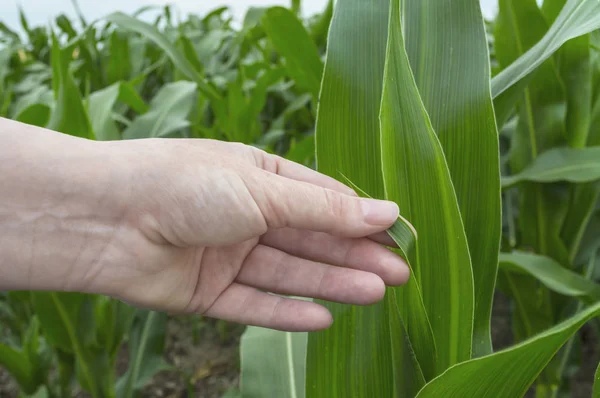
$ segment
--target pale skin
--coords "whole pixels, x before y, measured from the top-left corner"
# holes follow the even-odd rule
[[[172,313],[192,313],[247,324],[292,331],[310,331],[328,328],[334,320],[326,308],[316,303],[287,297],[298,296],[359,305],[373,304],[383,298],[386,287],[405,284],[410,274],[405,262],[382,244],[392,243],[384,232],[398,217],[398,207],[390,202],[358,198],[350,188],[313,170],[241,144],[204,140],[153,139],[112,142],[97,142],[65,135],[0,118],[0,290],[37,290],[70,291],[108,295],[137,306]]]

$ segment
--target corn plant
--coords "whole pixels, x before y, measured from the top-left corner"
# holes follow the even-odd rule
[[[281,7],[249,9],[240,29],[235,29],[225,7],[219,8],[202,17],[191,15],[185,20],[178,20],[170,7],[161,8],[153,24],[145,22],[139,17],[153,8],[146,7],[130,16],[118,12],[89,23],[81,14],[76,22],[60,14],[48,28],[29,26],[25,13],[21,12],[22,36],[0,22],[0,116],[89,139],[112,140],[154,137],[200,137],[244,142],[307,164],[314,164],[314,116],[323,66],[322,56],[333,5],[329,3],[324,13],[304,22],[297,17],[298,1],[292,10]],[[11,292],[0,296],[0,365],[13,376],[24,396],[49,397],[71,397],[81,389],[96,397],[135,398],[155,373],[167,367],[163,360],[167,315],[135,310],[121,302],[103,297],[69,293],[43,292]],[[117,355],[124,342],[128,343],[129,361],[126,373],[117,379],[116,368]]]
[[[411,267],[412,277],[405,287],[389,288],[382,303],[364,308],[322,302],[335,316],[331,329],[304,335],[249,328],[242,340],[242,391],[248,397],[523,397],[533,384],[537,397],[555,397],[565,392],[563,377],[578,329],[600,314],[600,286],[593,281],[598,245],[598,204],[600,108],[599,55],[600,2],[593,0],[545,0],[541,7],[533,0],[499,0],[499,17],[485,25],[477,0],[440,1],[430,0],[338,0],[335,6],[321,86],[316,131],[317,166],[320,171],[341,180],[345,176],[369,195],[396,201],[403,217],[390,232]],[[512,299],[514,346],[494,351],[489,328],[495,287]],[[416,230],[414,247],[394,232],[410,223]]]

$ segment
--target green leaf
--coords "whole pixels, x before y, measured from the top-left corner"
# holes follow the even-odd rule
[[[99,398],[101,378],[94,374],[89,352],[87,348],[90,342],[90,336],[95,326],[85,314],[89,309],[90,297],[79,293],[32,292],[32,297],[35,311],[40,321],[46,340],[53,346],[65,352],[74,354],[81,370],[81,377],[85,382],[91,395]]]
[[[543,153],[529,166],[519,173],[502,179],[502,187],[505,189],[511,187],[520,182],[529,181],[543,183],[548,183],[562,181],[567,181],[577,183],[596,181],[600,178],[600,147],[589,147],[587,148],[555,148]]]
[[[403,216],[409,219],[419,233],[415,255],[410,260],[413,270],[413,277],[421,288],[424,305],[430,321],[437,347],[436,374],[459,362],[467,360],[471,357],[474,307],[473,278],[468,246],[456,197],[442,148],[434,131],[414,80],[404,42],[398,4],[394,3],[393,12],[391,16],[381,109],[381,141],[383,174],[387,198],[399,204]],[[414,299],[399,288],[400,307],[406,306],[409,311]],[[440,285],[439,280],[447,281]],[[419,361],[419,353],[415,352]]]
[[[512,138],[509,162],[512,173],[519,173],[540,155],[551,148],[565,144],[565,94],[554,59],[550,58],[541,64],[523,92],[517,110],[518,119],[517,128]],[[532,248],[537,252],[548,256],[563,264],[568,264],[568,250],[560,237],[560,232],[564,215],[568,208],[567,198],[557,197],[549,187],[528,183],[519,188],[519,208],[520,216],[518,221],[520,232],[520,244]],[[514,65],[530,48],[535,48],[537,42],[543,38],[548,28],[548,24],[535,0],[503,0],[500,4],[498,20],[495,33],[495,47],[498,60],[502,66]],[[522,313],[520,319],[526,319],[529,315]],[[518,283],[530,284],[535,281],[522,281]],[[522,301],[529,304],[533,297]],[[520,295],[527,294],[519,291]],[[550,307],[549,303],[543,307]]]
[[[323,64],[320,58],[317,47],[300,21],[290,10],[282,7],[272,7],[265,12],[262,19],[262,23],[266,33],[277,52],[284,58],[286,67],[290,76],[296,83],[300,89],[310,92],[315,100],[318,98],[323,70]]]
[[[25,393],[30,394],[36,391],[37,386],[33,377],[31,369],[32,366],[25,354],[17,349],[2,343],[0,343],[0,364],[17,382],[19,386]]]
[[[40,349],[40,324],[37,317],[33,317],[26,332],[25,331],[23,342],[23,348],[19,349],[0,343],[0,365],[9,372],[8,373],[14,377],[22,391],[27,394],[34,394],[47,380],[49,365],[48,359]]]
[[[109,45],[109,59],[106,67],[107,83],[110,85],[119,81],[129,79],[132,69],[130,56],[131,52],[129,46],[129,41],[127,36],[122,32],[118,30],[114,30],[110,36]]]
[[[497,97],[519,81],[531,73],[553,54],[568,40],[588,33],[600,27],[600,3],[596,0],[568,0],[565,6],[549,30],[539,42],[509,66],[492,79],[492,97]]]
[[[403,15],[406,40],[406,47],[412,71],[427,113],[442,146],[460,209],[470,253],[474,283],[475,301],[473,340],[474,356],[492,353],[490,327],[492,302],[497,270],[497,257],[500,245],[501,225],[501,203],[498,137],[490,89],[490,70],[488,48],[480,6],[475,1],[459,0],[444,2],[433,0],[405,0]],[[440,264],[427,263],[432,269],[424,272],[433,274]],[[422,288],[426,298],[431,293],[427,290],[435,286],[424,284]],[[408,192],[413,192],[409,185]]]
[[[116,12],[106,17],[107,21],[117,24],[123,29],[134,31],[153,41],[158,46],[167,54],[177,68],[185,74],[190,79],[196,82],[198,89],[204,94],[212,100],[216,100],[220,99],[220,95],[196,70],[181,51],[162,33],[155,27],[138,19],[127,15],[120,12]]]
[[[94,130],[99,141],[113,140],[117,140],[121,138],[119,130],[112,115],[117,99],[128,105],[138,113],[145,113],[148,109],[148,107],[136,91],[132,84],[127,82],[118,82],[106,88],[95,92],[90,95],[88,103],[89,113],[90,119]]]
[[[288,398],[305,398],[305,361],[307,338],[307,333],[298,333],[284,332],[255,327],[248,327],[241,338],[241,389],[244,397],[251,398],[275,397]]]
[[[597,367],[594,377],[594,382],[593,387],[592,398],[600,398],[600,363]]]
[[[51,112],[51,108],[47,105],[38,103],[29,106],[22,111],[15,119],[15,120],[23,123],[40,127],[46,126],[49,120]]]
[[[135,308],[118,300],[103,296],[97,298],[94,308],[94,316],[97,326],[96,332],[98,344],[104,351],[108,353],[111,359],[115,359],[116,356],[126,335],[129,330],[135,314]]]
[[[151,378],[158,372],[169,368],[163,358],[163,353],[165,348],[166,334],[168,316],[163,313],[148,311],[140,311],[133,324],[128,345],[129,347],[129,364],[126,373],[118,380],[116,398],[134,398],[139,396],[140,391]]]
[[[385,57],[389,8],[389,0],[338,0],[335,5],[335,16],[330,27],[327,54],[320,95],[316,129],[317,170],[338,179],[342,173],[375,198],[383,198],[385,194],[382,182],[379,137],[379,114]],[[312,398],[351,397],[393,397],[396,375],[393,370],[388,310],[394,303],[389,290],[386,299],[381,303],[366,307],[351,306],[318,301],[332,312],[334,319],[332,327],[324,331],[308,334],[306,393]]]
[[[521,252],[516,251],[511,253],[501,253],[499,257],[500,265],[503,270],[519,273],[525,273],[533,276],[554,292],[567,296],[579,298],[589,303],[600,301],[600,286],[592,281],[562,266],[551,258],[531,253]]]
[[[90,139],[95,139],[95,137],[78,88],[73,79],[69,70],[69,65],[70,57],[67,52],[69,48],[62,50],[55,34],[52,34],[52,53],[53,83],[55,95],[55,105],[51,113],[47,128],[63,133],[79,137]]]
[[[508,349],[483,357],[457,364],[429,383],[418,394],[418,398],[438,397],[451,398],[475,397],[484,395],[491,398],[517,397],[524,396],[528,388],[564,343],[585,323],[600,314],[600,303],[585,310],[544,332],[522,343]]]
[[[398,246],[398,250],[401,252],[403,259],[409,259],[408,255],[414,249],[418,234],[414,226],[406,219],[400,215],[397,221],[386,231]],[[373,198],[355,184],[348,178],[342,174],[342,176],[346,184],[352,188],[360,197]]]
[[[169,83],[163,86],[152,100],[148,112],[136,118],[133,122],[123,133],[123,139],[134,139],[154,137],[164,137],[170,135],[190,126],[190,123],[187,118],[193,106],[196,95],[196,83],[185,81],[180,81],[173,83]]]
[[[327,36],[333,15],[334,4],[334,0],[328,0],[327,5],[325,9],[317,18],[313,24],[309,28],[311,37],[318,49],[319,48],[323,48],[327,43]]]

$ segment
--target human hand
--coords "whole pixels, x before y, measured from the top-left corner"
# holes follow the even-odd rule
[[[307,168],[245,145],[206,140],[183,140],[152,139],[104,143],[87,142],[78,149],[88,164],[102,165],[104,171],[95,173],[93,194],[85,195],[96,212],[105,215],[100,223],[86,222],[87,239],[84,245],[75,244],[78,234],[62,245],[72,251],[72,264],[65,274],[63,289],[105,294],[138,306],[175,313],[194,313],[241,323],[291,331],[316,330],[328,327],[332,321],[329,311],[316,303],[269,294],[293,295],[361,305],[374,303],[383,298],[386,285],[402,285],[409,276],[408,268],[402,259],[373,240],[387,239],[381,232],[391,226],[398,216],[398,207],[393,203],[359,198],[345,185]],[[83,185],[86,172],[80,171]]]

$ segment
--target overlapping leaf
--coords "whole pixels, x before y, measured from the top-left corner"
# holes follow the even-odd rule
[[[432,125],[440,140],[452,179],[468,241],[474,278],[475,302],[473,349],[476,356],[491,353],[490,322],[493,292],[497,270],[497,255],[500,240],[501,212],[498,136],[490,90],[490,70],[488,49],[480,7],[475,1],[461,0],[442,2],[431,0],[406,0],[403,10],[407,52],[419,91]],[[429,295],[428,287],[423,286],[425,296]],[[433,263],[425,267],[438,268]]]
[[[244,397],[251,398],[275,397],[300,398],[305,398],[305,367],[306,347],[308,334],[276,331],[257,327],[248,327],[241,338],[241,387]]]
[[[508,349],[483,357],[464,362],[453,367],[431,382],[418,394],[417,398],[438,397],[456,398],[485,396],[491,398],[518,397],[523,396],[539,374],[560,348],[581,326],[589,320],[600,315],[600,303],[581,312],[541,334]]]
[[[507,271],[529,274],[537,279],[550,289],[560,294],[568,296],[580,298],[589,303],[600,301],[600,286],[592,281],[562,266],[552,259],[547,257],[525,252],[513,252],[511,253],[501,253],[499,257],[500,267]]]
[[[531,164],[519,173],[503,178],[502,183],[503,188],[508,188],[518,183],[526,181],[545,183],[564,181],[574,182],[578,183],[595,181],[600,179],[600,147],[589,147],[587,148],[556,148],[545,152],[534,160]]]
[[[437,373],[456,363],[471,358],[474,302],[473,291],[473,276],[467,242],[456,197],[442,148],[433,129],[412,74],[403,38],[398,3],[394,2],[393,9],[395,13],[390,16],[390,26],[381,110],[381,139],[383,174],[387,197],[399,204],[402,214],[409,219],[419,233],[415,256],[410,259],[414,272],[412,277],[421,285],[425,307],[429,315],[437,348],[436,369]],[[411,302],[406,290],[399,290],[399,305],[409,311]],[[448,281],[441,286],[440,280]],[[429,206],[434,202],[438,206]]]
[[[376,0],[367,2],[360,0],[339,0],[336,4],[333,18],[329,33],[328,48],[321,89],[316,130],[317,169],[321,172],[338,179],[340,171],[374,198],[384,198],[380,162],[379,127],[378,115],[381,98],[389,6],[388,0]],[[393,395],[395,375],[392,366],[391,342],[388,315],[390,299],[389,293],[384,302],[368,307],[358,307],[322,302],[333,314],[334,322],[331,328],[325,331],[310,334],[308,340],[306,393],[310,398],[339,396],[348,397],[389,397]]]

